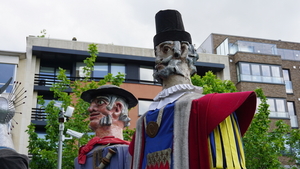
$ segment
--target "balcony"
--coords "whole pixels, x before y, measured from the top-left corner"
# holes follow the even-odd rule
[[[300,61],[300,50],[294,50],[286,49],[282,49],[278,48],[277,51],[278,51],[278,55],[281,55],[282,60],[287,60]]]
[[[52,85],[59,82],[56,75],[55,75],[36,74],[35,75],[34,83],[35,87],[35,90],[49,90],[50,87],[52,87]],[[155,81],[142,80],[138,79],[132,79],[126,78],[124,82],[127,83],[133,83],[146,84],[157,85],[161,85]],[[83,77],[73,77],[67,76],[68,79],[72,81],[79,80],[83,79],[81,78]],[[103,79],[105,78],[103,78],[91,77],[90,80],[99,81]],[[70,88],[65,92],[71,92],[71,88]],[[69,85],[68,87],[70,87]]]
[[[47,114],[45,113],[45,109],[33,108],[32,107],[31,118],[31,122],[35,124],[36,125],[41,126],[45,126],[46,124],[47,119],[46,118]]]
[[[234,43],[229,43],[228,37],[216,48],[217,54],[222,55],[234,54],[237,52],[244,52],[255,53],[271,55],[277,55],[277,48],[275,44],[271,44],[254,42],[244,41],[238,40]]]

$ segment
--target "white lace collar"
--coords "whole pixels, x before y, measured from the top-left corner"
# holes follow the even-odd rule
[[[194,92],[202,94],[202,87],[194,86],[190,84],[179,84],[163,90],[153,99],[155,101],[149,106],[149,110],[152,110],[159,109],[164,106],[168,104],[173,102],[179,98],[183,95],[187,93]]]

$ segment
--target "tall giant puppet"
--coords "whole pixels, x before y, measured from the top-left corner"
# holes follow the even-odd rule
[[[133,157],[132,168],[137,169],[171,168],[176,169],[195,169],[226,168],[230,169],[237,168],[245,168],[245,159],[241,137],[246,131],[252,120],[256,106],[256,95],[253,91],[244,92],[202,95],[202,88],[192,85],[190,78],[197,71],[194,65],[198,58],[198,56],[192,44],[192,40],[190,34],[185,31],[182,21],[181,14],[175,10],[164,10],[158,12],[155,17],[157,34],[154,37],[155,57],[156,55],[154,77],[162,84],[163,90],[154,98],[154,102],[150,106],[148,112],[139,118],[137,122],[136,132],[130,145],[129,150]]]
[[[89,127],[94,131],[96,136],[89,141],[86,145],[82,146],[79,150],[79,154],[75,161],[75,169],[89,169],[93,168],[100,169],[127,169],[130,167],[130,163],[128,149],[129,142],[124,140],[123,139],[123,128],[129,126],[130,122],[130,118],[128,116],[128,109],[134,107],[138,102],[134,95],[126,90],[114,85],[103,85],[96,89],[91,89],[82,93],[81,98],[90,104],[88,109],[90,122]]]

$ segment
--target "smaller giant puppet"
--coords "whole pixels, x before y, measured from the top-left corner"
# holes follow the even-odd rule
[[[89,119],[90,121],[89,126],[95,133],[95,137],[91,139],[88,143],[80,148],[78,157],[75,160],[75,169],[90,169],[92,168],[101,169],[105,167],[105,169],[126,169],[130,167],[130,156],[128,152],[128,146],[130,142],[123,140],[123,128],[129,126],[130,119],[128,116],[128,109],[129,109],[137,105],[138,101],[133,94],[115,85],[103,85],[96,89],[88,90],[82,93],[81,98],[90,104],[88,110],[90,114]]]
[[[15,114],[15,108],[22,99],[27,97],[26,96],[24,97],[21,95],[25,93],[21,91],[17,92],[16,92],[20,83],[16,82],[15,83],[17,87],[13,87],[12,93],[3,93],[7,88],[11,82],[12,78],[10,78],[0,89],[0,168],[3,169],[27,169],[28,167],[28,157],[15,151],[10,131],[11,125],[11,121],[13,118]]]
[[[181,14],[175,10],[162,10],[157,13],[155,17],[156,25],[156,34],[154,38],[155,57],[156,55],[154,76],[162,85],[163,89],[155,98],[148,111],[138,119],[135,134],[129,148],[130,153],[132,156],[132,169],[141,169],[215,169],[245,169],[245,159],[242,142],[242,136],[246,131],[252,120],[256,106],[256,95],[252,91],[232,93],[212,94],[202,95],[202,88],[192,85],[190,77],[198,71],[194,65],[199,56],[193,46],[191,37],[189,33],[185,31],[182,21]]]

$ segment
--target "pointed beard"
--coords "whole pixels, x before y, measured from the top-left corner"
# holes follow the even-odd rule
[[[112,116],[110,115],[108,115],[106,116],[102,118],[101,118],[99,122],[100,126],[111,126],[112,122]]]

